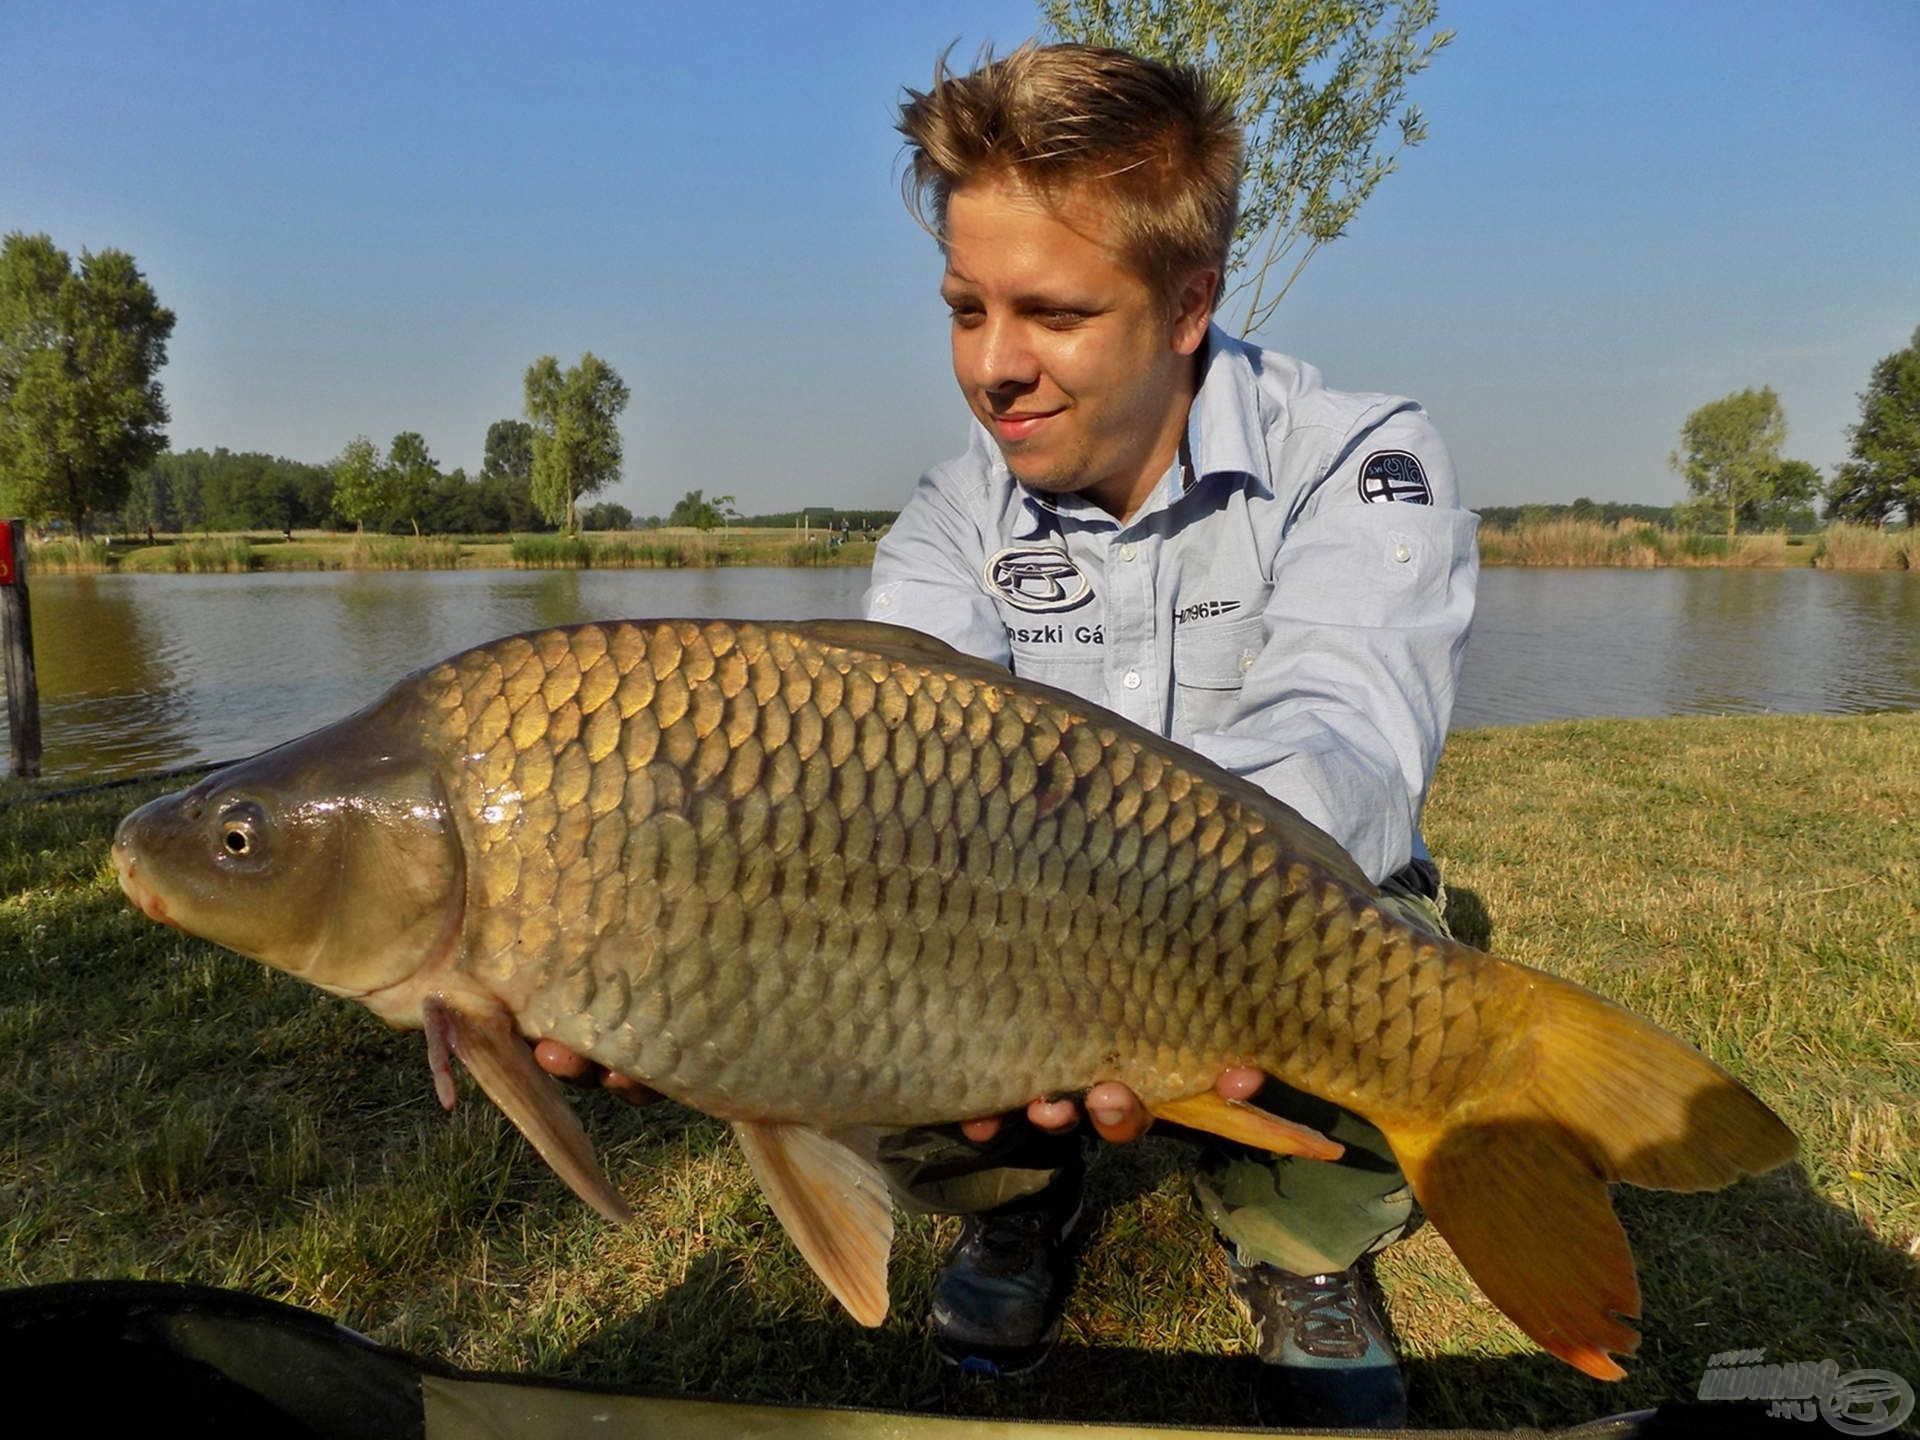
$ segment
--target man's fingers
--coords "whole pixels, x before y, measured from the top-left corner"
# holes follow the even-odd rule
[[[1071,1099],[1049,1100],[1042,1098],[1030,1102],[1027,1108],[1028,1119],[1036,1128],[1052,1133],[1063,1133],[1072,1129],[1077,1124],[1079,1112],[1077,1104]]]
[[[632,1078],[614,1071],[604,1071],[600,1081],[602,1088],[617,1095],[628,1104],[639,1106],[651,1104],[663,1098],[660,1093]]]
[[[1244,1101],[1252,1099],[1265,1083],[1266,1077],[1263,1071],[1252,1067],[1233,1067],[1222,1072],[1216,1079],[1215,1090],[1223,1099]]]
[[[574,1081],[582,1080],[595,1068],[594,1063],[581,1056],[562,1043],[551,1039],[542,1039],[534,1046],[534,1058],[542,1070],[560,1079]]]
[[[1104,1082],[1095,1086],[1086,1094],[1085,1105],[1088,1116],[1096,1131],[1103,1139],[1116,1143],[1135,1140],[1151,1126],[1151,1118],[1129,1087],[1117,1082]]]
[[[963,1122],[960,1127],[965,1138],[974,1143],[983,1144],[992,1140],[998,1133],[1002,1125],[1001,1116],[994,1115],[970,1120]]]

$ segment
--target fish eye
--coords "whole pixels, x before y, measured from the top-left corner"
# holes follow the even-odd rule
[[[218,823],[218,842],[226,855],[237,859],[250,857],[256,853],[261,842],[265,818],[258,806],[250,802],[244,802],[229,807],[221,813]]]

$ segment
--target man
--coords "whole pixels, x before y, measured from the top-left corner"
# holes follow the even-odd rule
[[[1236,214],[1242,137],[1198,76],[1111,51],[1062,46],[1024,49],[962,77],[944,72],[902,108],[914,206],[942,246],[955,375],[975,421],[967,453],[928,472],[877,552],[867,617],[909,626],[1108,707],[1261,785],[1334,836],[1384,889],[1383,906],[1443,934],[1438,877],[1416,827],[1450,712],[1477,577],[1473,517],[1458,508],[1451,462],[1423,412],[1403,398],[1330,392],[1309,365],[1236,342],[1210,324]],[[1405,1392],[1360,1261],[1410,1227],[1412,1199],[1382,1136],[1355,1115],[1270,1084],[1258,1101],[1345,1143],[1339,1163],[1213,1150],[1195,1183],[1203,1208],[1230,1246],[1234,1291],[1260,1333],[1262,1418],[1291,1424],[1398,1424]],[[904,1202],[967,1217],[934,1287],[933,1340],[943,1359],[972,1370],[1010,1374],[1037,1365],[1059,1335],[1084,1169],[1072,1100],[1037,1096],[1024,1115],[894,1135],[882,1147],[890,1178]],[[1111,1083],[1085,1096],[1086,1115],[1104,1138],[1128,1140],[1147,1124],[1135,1096]],[[536,1051],[546,1069],[575,1077],[592,1068],[549,1040]],[[1265,1077],[1241,1069],[1219,1077],[1223,1095],[1251,1096]]]
[[[1197,75],[1108,50],[1031,46],[961,77],[942,70],[902,107],[911,204],[942,246],[955,375],[975,421],[967,453],[928,472],[876,555],[867,618],[906,625],[1105,706],[1261,785],[1341,841],[1404,918],[1442,932],[1438,877],[1416,827],[1449,716],[1476,584],[1475,517],[1459,509],[1451,464],[1424,412],[1404,398],[1330,392],[1309,365],[1236,342],[1210,323],[1233,230],[1242,160],[1240,131]],[[1260,1330],[1262,1418],[1299,1424],[1397,1424],[1404,1416],[1404,1388],[1359,1262],[1409,1228],[1412,1200],[1384,1139],[1361,1119],[1272,1086],[1259,1099],[1347,1144],[1340,1163],[1214,1152],[1195,1184],[1201,1203],[1230,1246],[1234,1291]],[[934,1342],[942,1357],[973,1370],[1007,1373],[1037,1365],[1059,1333],[1083,1170],[1071,1105],[1040,1099],[1023,1119],[908,1133],[882,1147],[895,1188],[909,1204],[967,1216],[934,1288]],[[1098,1130],[1117,1139],[1143,1128],[1133,1096],[1107,1085],[1087,1099]],[[1260,1077],[1242,1071],[1221,1078],[1223,1093],[1244,1093]]]

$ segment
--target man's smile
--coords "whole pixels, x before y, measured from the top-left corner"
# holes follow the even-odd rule
[[[993,426],[1002,440],[1021,440],[1029,438],[1048,420],[1060,414],[1064,407],[1048,410],[1030,410],[1001,412],[993,414]]]

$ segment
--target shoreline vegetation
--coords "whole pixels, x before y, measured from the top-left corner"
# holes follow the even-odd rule
[[[871,565],[874,541],[815,530],[808,534],[782,528],[737,527],[710,531],[683,528],[585,533],[463,536],[403,536],[311,531],[157,535],[151,543],[143,537],[80,540],[66,537],[29,542],[29,574],[123,573],[144,574],[486,569],[662,569],[750,566],[802,567]]]
[[[325,532],[184,534],[106,539],[55,538],[29,541],[29,574],[496,569],[666,569],[732,566],[802,567],[871,565],[874,540],[825,532],[805,534],[783,528],[736,527],[719,531],[675,528],[584,533],[422,537]],[[1680,532],[1633,520],[1614,522],[1553,518],[1507,526],[1483,526],[1479,535],[1482,563],[1488,566],[1654,568],[1801,568],[1920,571],[1920,528],[1891,531],[1839,521],[1806,536],[1778,532],[1733,535]]]
[[[470,1084],[450,1117],[436,1105],[419,1036],[394,1033],[365,1009],[144,919],[120,895],[106,852],[119,817],[186,778],[55,795],[44,781],[0,783],[0,1134],[0,1286],[113,1276],[228,1286],[316,1310],[382,1342],[469,1368],[733,1399],[915,1408],[927,1377],[925,1306],[953,1222],[901,1215],[887,1324],[869,1332],[845,1319],[780,1231],[723,1124],[669,1103],[636,1111],[598,1094],[572,1099],[638,1224],[609,1225],[584,1208]],[[1449,738],[1424,826],[1445,871],[1455,932],[1503,956],[1586,983],[1700,1046],[1775,1107],[1802,1139],[1795,1163],[1713,1195],[1614,1192],[1638,1260],[1646,1340],[1619,1387],[1603,1387],[1538,1352],[1482,1298],[1430,1226],[1385,1253],[1378,1270],[1405,1358],[1416,1426],[1554,1428],[1693,1396],[1712,1353],[1750,1345],[1778,1356],[1920,1376],[1920,1000],[1911,981],[1920,874],[1920,730],[1909,715],[1579,721],[1459,732]],[[955,1388],[944,1408],[962,1415],[1223,1425],[1250,1423],[1250,1329],[1229,1304],[1223,1256],[1187,1192],[1192,1152],[1158,1134],[1103,1153],[1091,1176],[1085,1257],[1057,1353],[1033,1384]]]

